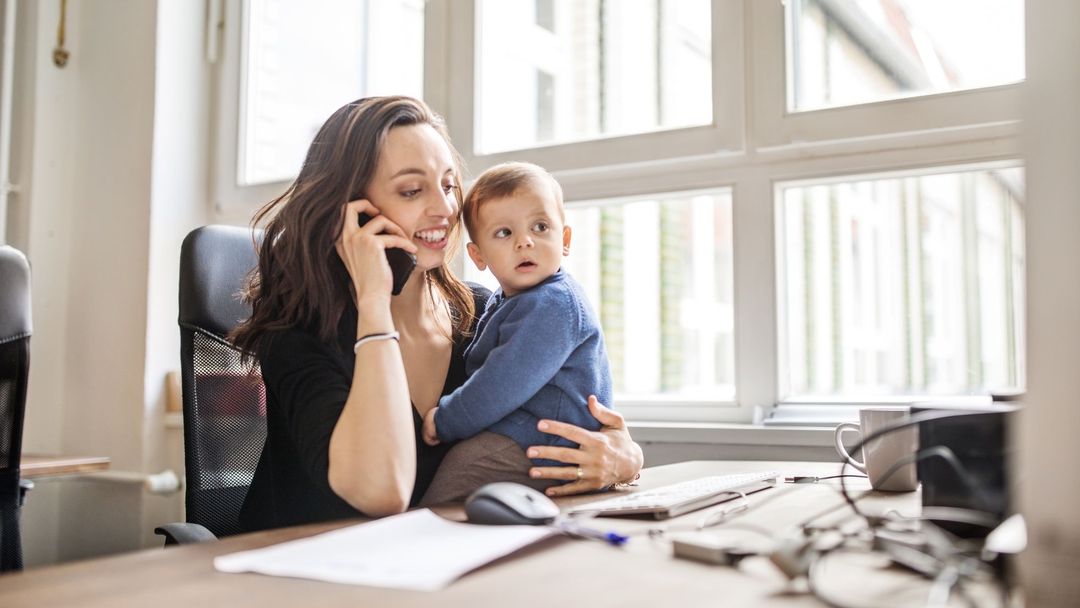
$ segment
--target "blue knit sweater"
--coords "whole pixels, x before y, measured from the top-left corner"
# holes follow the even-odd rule
[[[587,409],[588,395],[596,395],[601,403],[611,407],[612,382],[603,339],[599,324],[580,285],[562,269],[535,287],[507,298],[500,289],[491,296],[479,321],[472,342],[465,352],[467,380],[462,386],[440,400],[435,422],[440,441],[454,441],[470,437],[486,429],[513,439],[523,448],[534,445],[578,446],[574,443],[539,431],[536,423],[542,418],[558,420],[596,431],[602,426]],[[535,459],[537,465],[563,464]]]

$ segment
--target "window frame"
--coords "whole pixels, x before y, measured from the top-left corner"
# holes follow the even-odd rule
[[[659,158],[683,158],[687,156],[719,154],[740,150],[743,146],[742,136],[743,62],[742,23],[744,8],[741,0],[712,0],[711,22],[712,26],[711,51],[714,58],[712,72],[712,120],[706,125],[613,136],[485,154],[476,152],[475,95],[477,80],[476,40],[479,27],[478,0],[453,1],[453,11],[442,9],[448,16],[447,56],[451,65],[460,66],[451,79],[447,90],[448,105],[443,108],[452,139],[473,174],[501,162],[520,160],[523,156],[553,172],[578,169],[584,164],[574,158],[589,159],[589,165],[615,165],[653,162]],[[429,0],[429,5],[448,5],[451,0]],[[719,121],[718,117],[737,117],[729,121]],[[716,62],[716,57],[728,57],[729,61]]]
[[[892,134],[924,131],[980,129],[988,125],[1014,123],[1020,116],[1021,84],[1017,83],[936,93],[918,94],[858,104],[791,112],[788,107],[791,76],[788,72],[786,46],[791,25],[786,18],[788,0],[774,2],[748,2],[749,20],[753,50],[758,66],[751,74],[755,113],[752,126],[756,146],[763,148],[791,146],[801,143],[888,136]],[[783,79],[768,78],[766,74],[785,74]],[[784,27],[774,27],[779,21]]]
[[[618,408],[634,421],[660,422],[674,419],[716,422],[742,421],[739,396],[739,365],[736,345],[734,357],[734,399],[699,398],[695,399],[677,399],[664,395],[645,397],[626,397],[618,399]],[[715,185],[708,188],[677,190],[666,189],[654,192],[639,192],[629,195],[588,200],[580,199],[565,203],[566,210],[596,208],[609,204],[622,205],[636,202],[688,198],[699,195],[714,195],[726,190],[731,200],[732,214],[734,216],[734,193],[732,185]],[[733,267],[735,255],[732,251]]]
[[[783,214],[783,191],[790,188],[840,185],[858,181],[890,180],[1022,168],[1024,163],[1018,158],[1012,158],[953,164],[945,163],[931,167],[923,166],[913,169],[902,169],[878,171],[866,173],[850,173],[823,177],[774,181],[774,212],[778,218]],[[969,402],[973,400],[984,400],[989,401],[989,397],[958,395],[833,395],[827,398],[805,395],[792,395],[788,383],[789,379],[782,374],[785,364],[786,321],[782,318],[783,306],[778,299],[777,308],[778,405],[813,406],[820,408],[891,405],[907,405],[919,401],[952,402]],[[777,243],[776,277],[777,293],[781,293],[782,285],[786,271],[781,241],[784,228],[783,221],[777,221],[775,226]],[[1014,390],[1005,386],[1005,392]],[[1019,374],[1023,376],[1023,365]]]
[[[273,182],[244,186],[238,184],[242,130],[240,114],[245,89],[242,69],[245,53],[248,9],[249,0],[226,0],[221,7],[224,26],[217,32],[221,38],[220,53],[215,59],[218,67],[214,72],[214,102],[211,120],[212,144],[210,173],[211,203],[214,220],[234,223],[246,213],[249,217],[259,207],[282,193],[288,185],[287,181]],[[207,27],[208,33],[216,30]]]
[[[947,168],[996,163],[1021,164],[1020,101],[1024,83],[902,98],[864,104],[792,113],[787,112],[786,23],[783,0],[712,0],[713,123],[705,126],[621,136],[490,154],[474,154],[473,92],[476,81],[475,39],[477,30],[476,0],[428,0],[425,9],[425,99],[447,121],[452,139],[465,160],[468,178],[505,159],[526,160],[546,166],[561,183],[568,205],[581,205],[612,198],[645,198],[659,194],[730,188],[733,229],[735,360],[735,402],[621,402],[614,405],[632,421],[668,424],[758,422],[776,408],[855,407],[875,400],[822,402],[784,401],[780,389],[779,277],[776,191],[780,184],[864,175],[943,170]],[[283,192],[288,183],[232,187],[220,177],[235,177],[239,50],[239,3],[246,0],[227,0],[223,50],[217,75],[212,173],[213,220],[246,224],[257,207]],[[460,257],[453,262],[460,274],[464,261]]]

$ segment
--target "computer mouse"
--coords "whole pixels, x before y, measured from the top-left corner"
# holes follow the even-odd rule
[[[465,512],[470,523],[493,525],[541,525],[551,523],[560,513],[559,507],[543,493],[524,485],[510,482],[496,482],[484,485],[473,492],[465,501]]]

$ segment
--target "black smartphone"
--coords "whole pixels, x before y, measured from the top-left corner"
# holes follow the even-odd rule
[[[398,295],[401,291],[408,279],[416,264],[416,257],[411,253],[403,249],[397,248],[389,248],[385,250],[388,263],[392,272],[392,295]],[[364,213],[359,213],[359,225],[363,227],[372,217]]]

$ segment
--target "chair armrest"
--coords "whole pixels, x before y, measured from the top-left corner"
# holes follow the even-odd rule
[[[165,537],[165,546],[192,544],[217,540],[217,538],[213,533],[203,526],[198,524],[183,522],[175,522],[156,527],[154,533]]]

